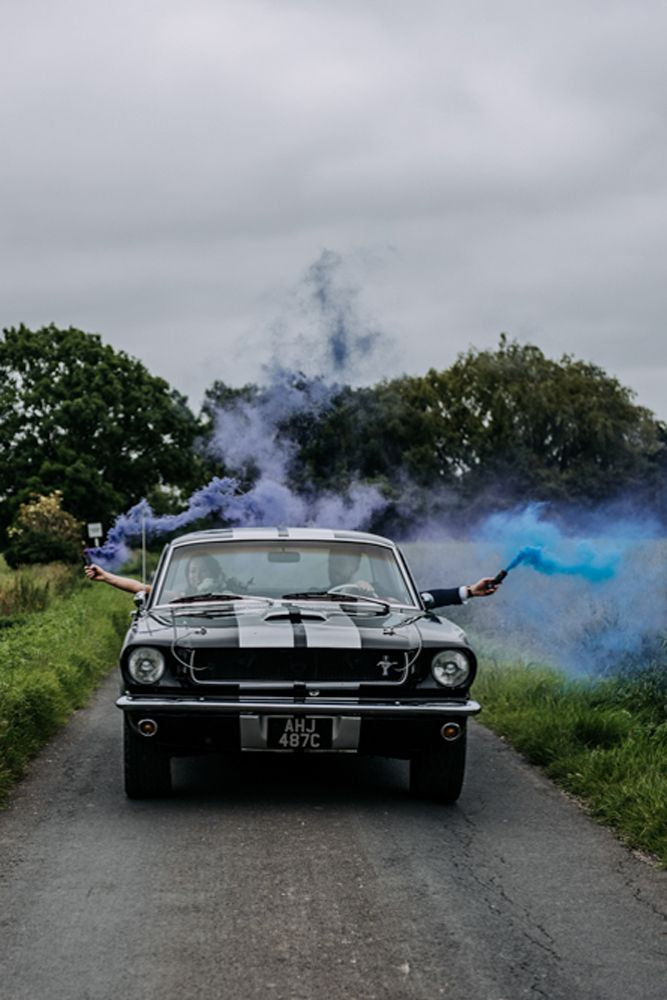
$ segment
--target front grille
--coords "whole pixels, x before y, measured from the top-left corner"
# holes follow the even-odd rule
[[[399,683],[405,679],[408,654],[404,652],[386,653],[380,650],[360,650],[286,649],[272,650],[252,649],[216,650],[196,649],[193,654],[191,675],[197,683],[247,683],[252,682],[275,683]]]

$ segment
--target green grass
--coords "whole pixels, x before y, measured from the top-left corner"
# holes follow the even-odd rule
[[[508,664],[481,668],[473,692],[483,705],[482,722],[508,740],[528,761],[537,765],[566,790],[581,799],[593,815],[614,828],[628,845],[650,853],[667,867],[667,672],[663,664],[655,663],[635,675],[595,681],[572,680],[549,668]]]
[[[84,705],[99,681],[116,662],[122,636],[127,626],[132,605],[126,594],[109,587],[85,583],[67,596],[54,598],[46,610],[26,614],[23,621],[0,631],[0,801],[4,800],[13,783],[22,775],[28,762],[76,709]]]

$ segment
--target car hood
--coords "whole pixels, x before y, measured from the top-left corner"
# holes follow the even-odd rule
[[[435,647],[468,645],[464,632],[448,619],[429,613],[420,615],[416,612],[393,610],[388,613],[365,609],[343,610],[339,607],[276,605],[261,609],[245,607],[239,602],[232,606],[199,608],[175,613],[149,612],[138,618],[128,636],[128,643],[159,645],[177,643],[200,647],[257,648],[342,648],[414,649],[420,646]]]

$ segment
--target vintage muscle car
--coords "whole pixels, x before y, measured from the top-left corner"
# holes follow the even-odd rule
[[[476,673],[476,659],[462,630],[430,608],[431,595],[419,593],[401,552],[390,539],[354,531],[280,528],[232,528],[189,533],[165,546],[150,592],[136,595],[137,608],[121,652],[122,689],[117,704],[124,713],[125,790],[131,799],[166,795],[171,789],[170,758],[210,752],[355,753],[409,759],[411,791],[415,795],[450,803],[458,797],[464,778],[467,718],[481,709],[468,693]]]

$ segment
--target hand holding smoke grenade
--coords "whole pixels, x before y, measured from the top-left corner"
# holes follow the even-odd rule
[[[491,582],[486,585],[489,591],[492,587],[500,585],[505,578],[508,574],[507,569],[502,569],[491,581]]]

